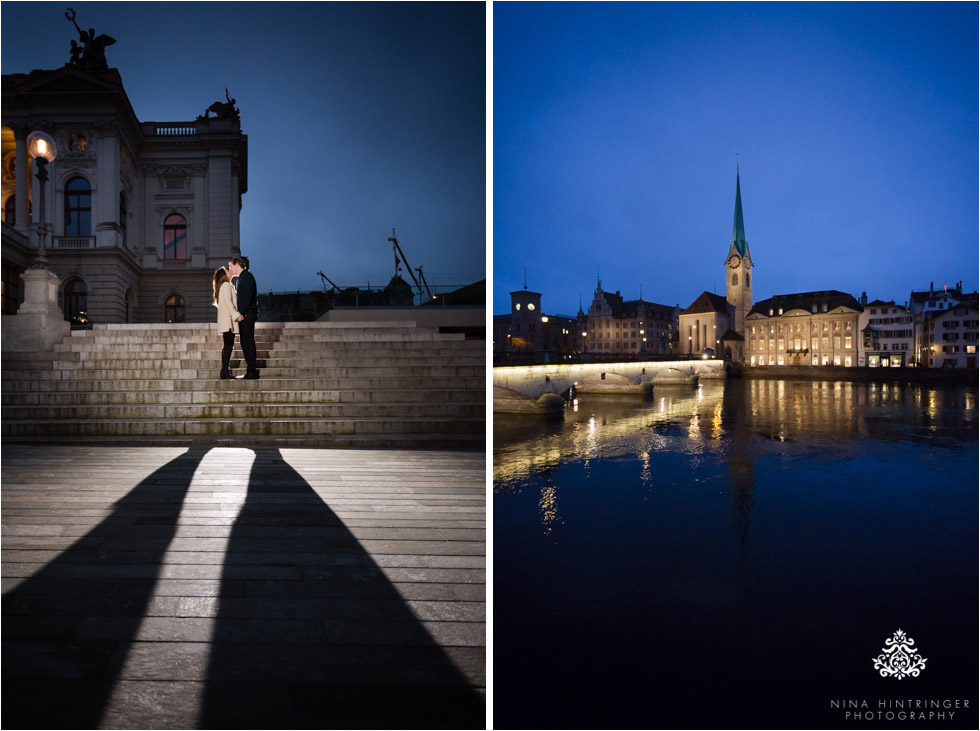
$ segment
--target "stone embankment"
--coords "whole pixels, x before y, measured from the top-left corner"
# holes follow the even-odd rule
[[[219,380],[221,338],[209,324],[149,325],[107,325],[74,332],[47,352],[3,352],[3,441],[106,441],[119,444],[327,446],[421,448],[482,448],[485,440],[485,342],[405,322],[317,323],[258,323],[256,331],[260,380]],[[231,366],[241,373],[245,367],[237,344]]]

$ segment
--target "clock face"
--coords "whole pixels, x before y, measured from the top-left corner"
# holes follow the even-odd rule
[[[737,254],[733,254],[728,261],[728,265],[732,268],[736,268],[740,265],[741,261],[741,257]]]
[[[515,305],[515,309],[519,311],[521,308],[521,303],[516,303]]]
[[[528,303],[528,305],[527,306],[529,311],[533,311],[535,309],[535,305],[532,303]]]

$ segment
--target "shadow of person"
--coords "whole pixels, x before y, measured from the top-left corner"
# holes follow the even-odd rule
[[[150,606],[166,552],[175,535],[184,499],[207,448],[192,448],[154,471],[114,504],[108,516],[48,564],[3,595],[3,686],[2,727],[7,728],[95,728],[99,725],[130,648]]]
[[[304,478],[287,463],[278,449],[256,449],[249,479],[247,496],[229,536],[199,724],[200,728],[414,728],[485,728],[485,702],[458,667],[474,670],[475,663],[484,661],[481,648],[451,648],[452,658],[435,641],[364,547]]]

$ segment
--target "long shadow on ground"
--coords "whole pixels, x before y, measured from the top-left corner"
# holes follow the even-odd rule
[[[365,549],[320,496],[283,458],[279,450],[256,450],[246,500],[235,522],[228,541],[200,721],[201,728],[414,728],[484,728],[485,703],[443,649],[436,643]],[[482,664],[482,651],[472,648],[455,648],[454,659],[464,665]],[[254,578],[259,566],[268,578]]]
[[[175,534],[182,505],[195,472],[208,449],[194,447],[150,474],[114,505],[112,513],[46,566],[3,596],[3,682],[2,727],[7,728],[97,728],[131,645],[147,611],[160,574],[162,558]]]

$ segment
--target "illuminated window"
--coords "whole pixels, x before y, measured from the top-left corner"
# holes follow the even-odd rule
[[[781,354],[778,358],[778,365],[780,365],[780,366],[784,365],[784,358]]]
[[[752,355],[750,359],[750,364],[751,366],[755,366],[756,364],[756,356]]]
[[[176,294],[171,294],[165,301],[165,322],[170,323],[180,323],[184,322],[185,316],[185,301],[183,297]]]
[[[87,327],[88,323],[87,304],[87,288],[84,282],[80,280],[72,280],[66,284],[63,291],[64,301],[64,310],[65,318],[75,329]]]
[[[835,355],[834,360],[834,365],[836,366],[840,366],[841,364],[841,356],[839,355]]]
[[[850,356],[849,356],[845,358],[844,363],[845,367],[851,367],[851,365],[852,361]]]
[[[164,221],[164,259],[179,260],[187,258],[187,227],[185,218],[179,214],[171,214]]]
[[[844,341],[844,345],[845,349],[850,349],[852,346],[852,337],[848,335],[849,336],[845,336]]]
[[[91,187],[86,179],[79,177],[75,177],[68,181],[65,190],[65,236],[86,237],[91,235]]]

